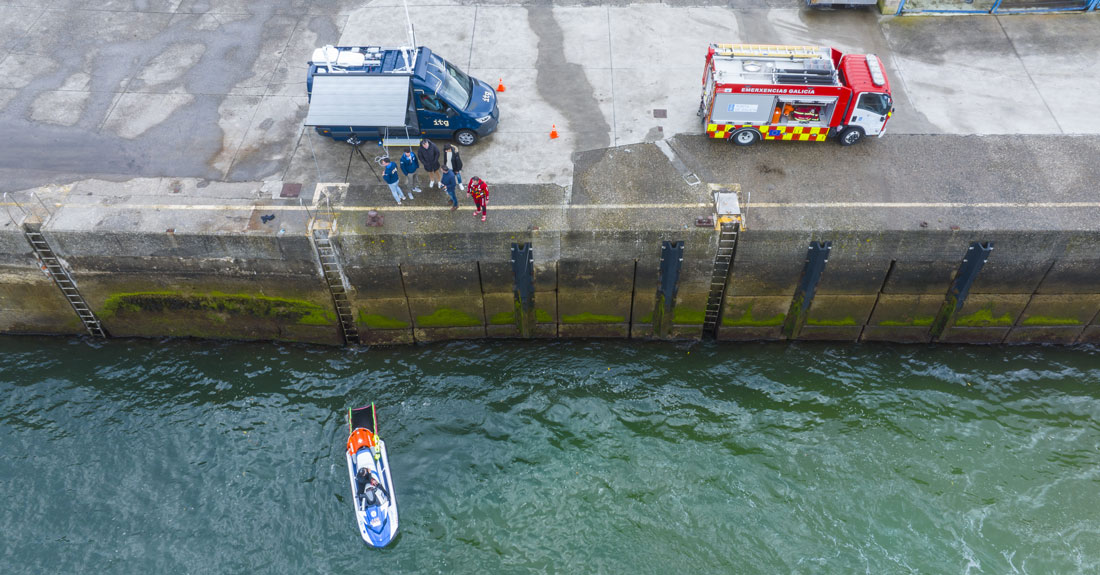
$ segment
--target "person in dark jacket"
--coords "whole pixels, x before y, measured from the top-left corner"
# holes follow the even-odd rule
[[[451,211],[458,209],[458,204],[455,192],[458,183],[454,173],[446,166],[442,166],[442,184],[449,196],[452,203]]]
[[[375,505],[379,505],[384,501],[379,498],[379,493],[388,499],[389,495],[385,489],[379,482],[378,478],[365,467],[360,467],[356,475],[356,494],[362,504],[361,509]]]
[[[449,143],[444,145],[443,150],[443,165],[446,165],[455,175],[458,185],[460,191],[465,189],[463,182],[463,178],[461,173],[463,166],[462,160],[456,147]]]
[[[388,185],[397,204],[400,205],[406,197],[398,183],[399,178],[398,173],[398,168],[397,164],[387,157],[383,157],[381,161],[383,165],[383,181]]]
[[[417,157],[421,166],[427,174],[429,179],[429,187],[434,187],[440,183],[441,177],[440,166],[441,154],[439,148],[432,142],[426,138],[422,140],[420,148],[417,151]]]
[[[404,152],[400,159],[400,168],[405,177],[406,186],[411,190],[409,194],[410,199],[412,199],[412,192],[419,193],[423,190],[419,189],[417,171],[419,168],[419,163],[416,156],[410,148]]]

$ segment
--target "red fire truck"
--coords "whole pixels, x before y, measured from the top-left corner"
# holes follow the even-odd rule
[[[729,140],[743,147],[761,140],[823,141],[830,135],[836,135],[841,145],[851,145],[870,135],[881,136],[894,109],[890,89],[882,63],[875,55],[844,54],[837,50],[823,47],[737,44],[713,44],[708,48],[699,113],[709,137]]]

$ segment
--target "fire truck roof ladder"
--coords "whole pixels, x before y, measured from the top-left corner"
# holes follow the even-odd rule
[[[779,58],[807,58],[811,59],[822,58],[831,58],[829,53],[825,48],[814,46],[782,45],[734,44],[712,44],[716,54],[721,56],[734,57]]]

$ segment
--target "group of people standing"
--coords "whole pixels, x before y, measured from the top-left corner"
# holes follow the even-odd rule
[[[445,144],[442,150],[426,137],[421,142],[414,155],[410,149],[400,157],[400,166],[388,157],[382,158],[383,170],[383,179],[389,187],[398,206],[406,199],[414,199],[413,194],[423,192],[419,185],[418,170],[422,169],[427,173],[429,188],[438,187],[446,191],[450,199],[452,212],[458,209],[456,190],[465,190],[473,200],[476,208],[474,216],[486,221],[489,190],[487,184],[476,176],[471,177],[467,184],[462,183],[462,159],[456,147],[449,143]],[[398,169],[405,178],[405,184],[410,190],[407,195],[399,185]]]

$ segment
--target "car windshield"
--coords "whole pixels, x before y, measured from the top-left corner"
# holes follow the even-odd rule
[[[438,94],[454,106],[465,110],[470,100],[472,89],[472,82],[469,76],[448,62],[433,54],[430,62],[431,74],[442,79],[438,88]]]

